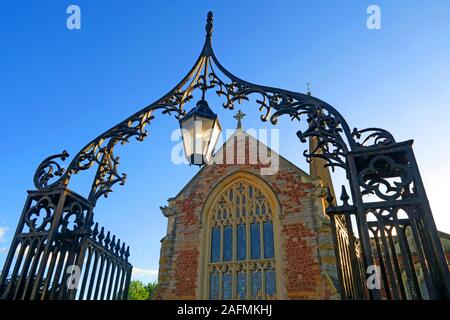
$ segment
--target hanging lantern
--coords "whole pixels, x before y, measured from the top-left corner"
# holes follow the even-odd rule
[[[190,164],[198,165],[200,166],[209,162],[222,130],[217,115],[210,108],[206,100],[203,99],[197,102],[196,107],[186,114],[180,121],[180,127],[182,131],[182,136],[186,158]]]

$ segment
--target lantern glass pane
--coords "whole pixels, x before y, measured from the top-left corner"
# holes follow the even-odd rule
[[[210,140],[208,148],[206,152],[206,158],[205,156],[206,162],[209,162],[211,158],[219,138],[221,133],[221,127],[219,121],[216,119],[213,124],[212,131]]]
[[[210,136],[211,130],[208,130],[208,128],[211,128],[213,121],[209,119],[197,116],[196,115],[194,125],[194,145],[193,143],[194,163],[197,164],[202,164],[204,159]]]
[[[194,164],[203,164],[203,162],[210,137],[213,120],[202,117],[196,116],[194,122],[194,146],[193,150],[194,154]]]
[[[193,148],[194,140],[193,141],[194,134],[194,117],[185,120],[181,122],[181,126],[185,155],[187,160],[190,161],[191,156],[193,152]]]

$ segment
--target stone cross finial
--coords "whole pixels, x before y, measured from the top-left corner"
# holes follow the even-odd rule
[[[237,130],[242,129],[242,125],[241,120],[247,115],[245,114],[240,110],[238,110],[237,114],[233,117],[238,120],[237,125]]]

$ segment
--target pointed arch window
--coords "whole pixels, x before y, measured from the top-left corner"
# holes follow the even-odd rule
[[[207,264],[208,275],[207,279],[209,299],[234,299],[238,300],[257,299],[275,299],[277,295],[276,284],[273,214],[274,210],[270,205],[266,195],[256,186],[246,181],[240,180],[222,192],[210,213],[209,226],[209,249]]]

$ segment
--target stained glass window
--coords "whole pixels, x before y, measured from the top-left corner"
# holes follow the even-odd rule
[[[274,248],[273,227],[273,223],[270,221],[266,221],[268,222],[264,222],[263,228],[264,236],[264,258],[274,258]]]
[[[267,270],[265,274],[265,287],[266,299],[272,299],[276,298],[276,282],[275,271],[271,270]]]
[[[252,299],[262,299],[262,289],[261,272],[259,271],[252,271],[251,275],[252,289]]]
[[[232,226],[228,226],[224,228],[224,240],[223,238],[224,243],[223,248],[223,261],[228,261],[232,260]]]
[[[246,300],[247,298],[247,273],[245,272],[239,272],[237,276],[237,299],[240,300]]]
[[[209,298],[212,300],[218,300],[219,298],[219,274],[217,273],[211,273],[210,276],[209,296]]]
[[[259,223],[252,223],[251,226],[251,259],[259,259],[261,254],[260,250],[261,246],[260,239],[260,228]]]
[[[230,273],[224,273],[222,277],[223,300],[228,300],[232,299],[232,274]]]
[[[212,229],[211,250],[211,262],[218,262],[220,258],[220,228],[216,227]]]
[[[240,180],[223,192],[210,214],[209,226],[211,234],[210,243],[210,254],[208,265],[209,274],[208,279],[209,299],[276,299],[276,280],[273,219],[272,215],[274,211],[269,202],[266,195],[257,187],[244,180]]]
[[[243,224],[239,224],[237,227],[237,260],[245,260],[246,258],[246,226]]]

